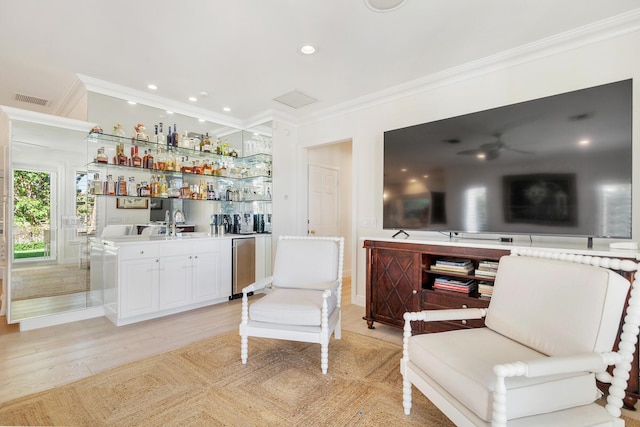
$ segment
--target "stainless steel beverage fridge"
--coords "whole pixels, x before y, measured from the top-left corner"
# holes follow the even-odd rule
[[[248,237],[246,238],[238,238],[232,239],[232,294],[231,298],[238,298],[242,296],[242,289],[247,286],[255,282],[255,237]]]

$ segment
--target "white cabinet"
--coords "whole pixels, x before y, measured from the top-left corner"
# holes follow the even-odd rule
[[[124,260],[120,262],[120,270],[121,278],[119,286],[120,296],[120,317],[125,318],[154,312],[158,310],[159,304],[159,258],[145,258],[147,259]]]
[[[165,257],[160,258],[160,266],[159,293],[160,295],[159,308],[160,310],[183,306],[190,303],[192,294],[191,290],[192,284],[192,261],[193,255],[188,254]]]
[[[108,316],[118,326],[204,306],[227,300],[230,295],[231,269],[231,241],[227,239],[194,239],[192,240],[161,240],[132,244],[120,245],[118,249],[117,272],[118,306],[116,316]]]

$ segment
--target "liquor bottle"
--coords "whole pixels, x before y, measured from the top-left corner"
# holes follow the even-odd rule
[[[119,176],[118,179],[117,195],[124,196],[128,195],[127,194],[127,183],[124,178],[124,176]]]
[[[139,155],[138,150],[138,146],[132,146],[131,149],[131,166],[136,167],[142,167],[143,160]]]
[[[161,122],[160,121],[159,126],[158,133],[156,139],[156,143],[159,144],[163,144],[165,141],[165,137],[163,133],[163,123]]]
[[[178,147],[179,139],[179,135],[177,132],[176,125],[175,122],[173,126],[172,141],[172,145],[175,149],[176,148]]]
[[[161,175],[160,186],[160,197],[165,198],[169,197],[168,196],[168,184],[165,175],[163,175],[165,174]]]
[[[135,180],[135,178],[130,176],[126,185],[127,190],[126,192],[128,196],[136,196],[137,194],[137,190]]]
[[[166,139],[166,143],[167,151],[169,151],[173,146],[173,142],[171,128],[169,124],[167,131]]]
[[[107,179],[104,184],[105,184],[105,189],[104,194],[109,195],[115,195],[115,183],[112,179],[112,175],[107,175]]]
[[[212,151],[211,142],[209,136],[207,131],[203,143],[203,149],[202,151],[206,152],[210,152]]]
[[[155,127],[154,134],[154,138],[153,142],[157,143],[158,141],[159,136],[158,133],[158,125],[153,126]]]
[[[95,158],[95,162],[100,163],[107,164],[108,162],[108,157],[105,152],[105,147],[101,147],[97,149],[97,154]]]
[[[151,175],[151,197],[160,197],[160,183],[155,175]]]
[[[150,189],[148,184],[146,181],[142,181],[139,190],[139,195],[142,197],[149,197],[150,195]]]
[[[155,167],[155,160],[151,150],[149,150],[147,160],[147,168],[150,169],[154,169]]]
[[[97,195],[101,195],[104,194],[103,182],[101,181],[99,173],[95,173],[93,179],[93,194]]]
[[[162,146],[159,146],[157,152],[155,159],[154,168],[154,169],[159,170],[166,170],[167,156],[165,152],[163,150]]]

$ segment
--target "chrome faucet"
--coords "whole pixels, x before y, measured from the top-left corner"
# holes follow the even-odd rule
[[[173,217],[172,230],[172,236],[176,236],[176,225],[179,221],[181,223],[185,222],[185,218],[183,212],[180,210],[176,210],[174,213]]]

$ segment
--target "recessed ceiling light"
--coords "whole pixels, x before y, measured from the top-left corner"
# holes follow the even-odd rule
[[[300,51],[302,54],[309,55],[316,53],[316,49],[313,45],[307,44],[300,47]]]
[[[408,170],[406,168],[402,168],[401,171],[401,172],[405,172]]]
[[[171,111],[167,110],[166,113],[170,115],[175,114]]]
[[[579,141],[579,145],[584,146],[588,145],[590,144],[590,140],[586,139],[584,139]]]
[[[128,104],[132,105],[136,105],[136,102],[132,101],[128,101]]]
[[[476,158],[477,156],[477,158],[482,160],[486,158],[486,154],[484,153],[480,153],[478,154],[477,154]]]
[[[156,90],[158,89],[157,85],[153,84],[148,84],[148,89],[152,90]]]
[[[197,98],[192,96],[188,98],[189,100],[189,101],[193,102],[197,102]]]
[[[224,107],[223,109],[225,112],[229,112],[232,110],[228,107]]]
[[[399,8],[405,4],[407,0],[364,0],[364,2],[368,8],[376,12],[389,12]]]

